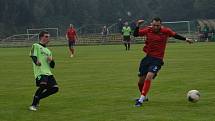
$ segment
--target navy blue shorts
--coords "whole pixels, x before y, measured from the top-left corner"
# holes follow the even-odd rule
[[[36,80],[36,86],[41,87],[39,86],[43,86],[42,85],[48,88],[52,87],[56,85],[57,85],[57,83],[53,75],[41,75],[37,77]]]
[[[149,72],[151,72],[155,74],[154,79],[160,69],[162,68],[160,67],[164,64],[162,59],[157,58],[149,56],[147,56],[145,57],[141,60],[139,68],[139,72],[138,76],[143,76],[147,74]]]
[[[74,48],[75,44],[75,41],[73,41],[69,40],[68,43],[68,44],[70,48]]]

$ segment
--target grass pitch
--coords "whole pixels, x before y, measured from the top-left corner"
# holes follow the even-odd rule
[[[152,87],[149,93],[150,101],[145,103],[139,108],[134,107],[134,99],[139,97],[137,85],[137,75],[139,63],[144,54],[141,50],[143,45],[132,45],[131,51],[125,51],[122,45],[76,46],[76,54],[74,58],[69,58],[68,47],[49,47],[52,51],[57,65],[53,71],[61,90],[57,94],[41,100],[40,109],[36,112],[29,111],[28,107],[31,103],[33,95],[36,89],[33,74],[31,60],[28,55],[31,48],[0,48],[0,108],[0,121],[215,121],[215,99],[214,95],[215,81],[215,43],[198,43],[191,45],[184,43],[174,43],[168,45],[165,58],[165,63],[160,72],[157,78],[153,80]],[[195,89],[199,90],[201,94],[200,101],[196,103],[191,103],[187,101],[186,94],[190,89]]]

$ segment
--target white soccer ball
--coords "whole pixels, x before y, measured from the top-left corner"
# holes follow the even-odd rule
[[[200,97],[200,92],[197,90],[190,90],[189,92],[188,90],[187,97],[188,101],[192,102],[196,102],[199,101]]]

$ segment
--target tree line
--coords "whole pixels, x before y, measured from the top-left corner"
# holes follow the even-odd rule
[[[66,29],[70,23],[72,23],[77,27],[87,24],[98,24],[115,23],[120,18],[127,20],[134,20],[140,18],[147,20],[149,20],[153,17],[157,16],[161,17],[165,21],[189,20],[202,19],[210,19],[215,18],[214,9],[215,11],[215,0],[14,0],[0,0],[0,38],[11,35],[17,33],[23,33],[28,28],[53,27],[58,27],[61,29]]]

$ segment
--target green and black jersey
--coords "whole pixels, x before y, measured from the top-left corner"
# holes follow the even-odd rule
[[[123,36],[130,36],[132,31],[130,27],[128,26],[129,27],[124,26],[122,29],[122,32]]]
[[[32,57],[36,57],[37,59],[41,64],[42,65],[38,66],[33,62],[33,66],[34,74],[35,78],[36,78],[41,75],[54,75],[51,72],[51,68],[47,58],[49,57],[47,56],[51,56],[52,58],[52,54],[50,50],[46,47],[40,44],[36,43],[34,44],[33,44],[30,52],[30,56]]]

